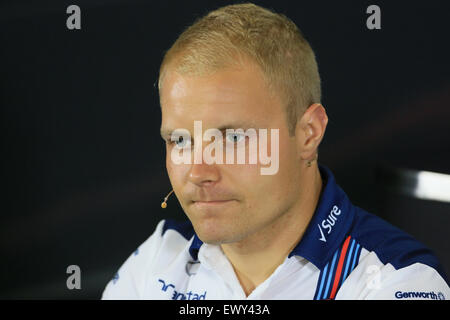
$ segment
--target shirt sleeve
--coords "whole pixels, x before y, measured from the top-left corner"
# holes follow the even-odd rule
[[[447,283],[435,269],[424,264],[416,263],[406,267],[384,274],[373,274],[371,279],[367,279],[366,283],[369,287],[369,293],[363,298],[369,300],[444,300],[450,298],[450,290]]]
[[[450,290],[448,284],[444,278],[435,268],[423,263],[417,262],[407,266],[397,269],[390,263],[383,264],[374,252],[364,253],[357,266],[345,281],[336,296],[336,299],[349,300],[410,300],[414,299],[427,300],[435,300],[450,299]]]
[[[146,275],[151,268],[153,262],[154,262],[159,250],[162,237],[162,232],[165,221],[161,220],[158,224],[153,234],[134,251],[122,265],[114,276],[108,283],[105,288],[102,295],[102,300],[134,300],[141,299],[146,280]]]

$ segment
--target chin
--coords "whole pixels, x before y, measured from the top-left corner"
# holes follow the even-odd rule
[[[221,223],[215,219],[200,219],[203,221],[194,221],[193,224],[196,233],[202,242],[210,244],[216,244],[216,245],[224,243],[234,242],[234,236],[233,227],[228,223]]]

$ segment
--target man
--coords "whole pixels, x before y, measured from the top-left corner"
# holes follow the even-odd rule
[[[326,111],[320,103],[320,79],[313,51],[294,23],[284,16],[251,4],[238,4],[224,7],[210,13],[185,30],[166,54],[161,66],[159,84],[162,115],[161,133],[166,143],[166,165],[174,192],[190,221],[185,223],[162,220],[154,232],[123,265],[103,293],[103,299],[400,299],[442,299],[450,296],[447,280],[437,260],[429,250],[406,234],[373,215],[351,204],[328,168],[317,163],[317,152],[328,122]],[[271,158],[277,157],[279,164],[273,174],[261,174],[267,162],[245,163],[210,161],[201,161],[203,157],[222,154],[220,134],[206,140],[194,132],[199,121],[203,130],[215,130],[224,133],[223,140],[233,143],[224,148],[227,156],[243,150],[249,158],[252,154],[250,136],[236,130],[263,129],[271,132],[271,139],[260,139],[259,150],[270,150]],[[185,150],[184,162],[174,161],[175,154]],[[203,152],[215,142],[214,152]]]

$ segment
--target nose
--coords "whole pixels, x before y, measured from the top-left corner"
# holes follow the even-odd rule
[[[188,180],[196,185],[200,187],[211,185],[217,182],[220,178],[220,174],[216,164],[208,164],[204,162],[198,164],[192,164],[189,173]]]

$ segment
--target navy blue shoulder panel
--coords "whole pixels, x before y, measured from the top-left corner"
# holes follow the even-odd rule
[[[354,223],[351,228],[350,233],[366,250],[375,252],[382,263],[385,264],[389,263],[397,269],[403,268],[416,263],[421,263],[429,266],[437,271],[449,285],[449,282],[444,270],[437,258],[430,249],[407,233],[392,225],[386,221],[354,205],[355,213]]]
[[[186,240],[190,240],[195,233],[192,225],[190,221],[189,220],[180,222],[172,219],[166,219],[163,227],[162,236],[168,229],[174,230],[181,234]]]

